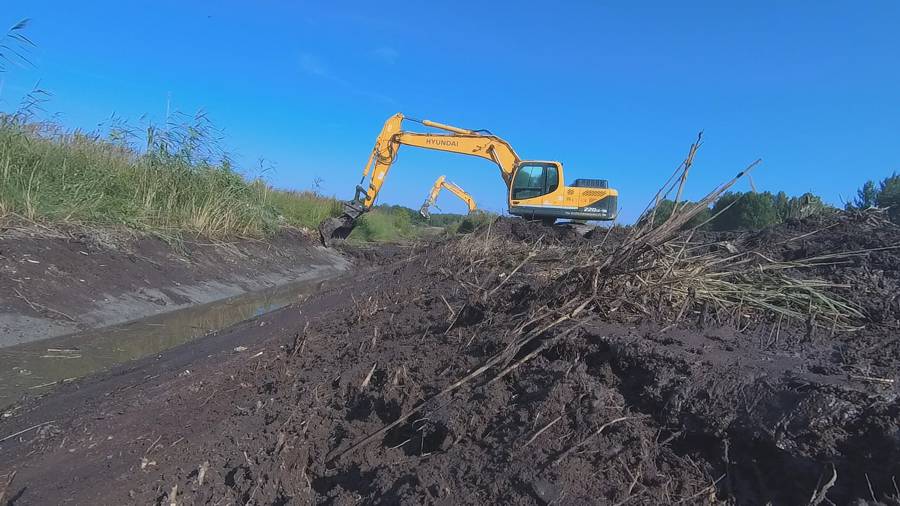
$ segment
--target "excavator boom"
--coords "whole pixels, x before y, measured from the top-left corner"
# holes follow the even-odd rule
[[[457,185],[447,180],[445,176],[440,176],[433,185],[428,197],[420,208],[420,213],[425,219],[430,219],[430,207],[434,206],[439,195],[442,189],[446,189],[455,195],[467,205],[469,214],[473,212],[477,209],[476,201],[467,192]]]
[[[365,166],[362,177],[352,200],[345,202],[341,216],[327,219],[320,224],[319,231],[323,244],[328,245],[332,239],[343,239],[349,236],[358,218],[373,206],[401,145],[405,145],[481,157],[492,161],[497,165],[506,184],[510,184],[517,165],[522,161],[508,143],[484,130],[470,130],[431,121],[408,118],[399,113],[388,118],[376,140],[375,145]],[[424,126],[441,130],[448,133],[421,133],[402,131],[402,124],[405,120],[419,123]],[[364,185],[368,177],[368,186]]]

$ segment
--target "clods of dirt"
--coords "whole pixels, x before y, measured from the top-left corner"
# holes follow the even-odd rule
[[[544,242],[541,226],[503,219],[485,232],[435,242],[333,289],[321,298],[265,316],[268,326],[244,325],[194,345],[213,346],[191,363],[189,376],[162,363],[142,363],[127,371],[73,385],[0,421],[0,435],[51,419],[53,430],[41,435],[31,432],[3,443],[0,473],[16,470],[17,504],[54,503],[66,498],[81,502],[310,504],[807,504],[898,503],[897,477],[900,473],[900,405],[896,375],[900,359],[890,303],[883,319],[870,314],[883,292],[874,289],[849,300],[865,309],[855,331],[796,321],[792,325],[758,309],[749,317],[712,307],[702,312],[698,294],[683,297],[672,310],[666,297],[640,290],[640,272],[616,271],[616,292],[601,290],[603,279],[594,280],[589,246],[600,237]],[[798,270],[795,276],[867,287],[866,274],[878,271],[885,287],[897,281],[895,249],[896,230],[881,220],[866,228],[840,214],[829,230],[845,239],[831,241],[825,231],[811,234],[820,224],[788,224],[760,235],[729,235],[729,247],[789,261],[800,243],[805,257],[849,258],[853,261]],[[602,247],[621,245],[624,235],[611,231]],[[214,352],[216,338],[230,346],[228,355]],[[245,352],[231,352],[238,340],[249,343]],[[725,248],[712,236],[703,248]],[[850,288],[822,287],[830,295]],[[197,474],[207,464],[202,484]]]

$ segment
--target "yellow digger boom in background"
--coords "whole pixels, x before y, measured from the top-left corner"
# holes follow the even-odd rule
[[[476,211],[477,207],[475,200],[469,194],[456,184],[446,180],[446,176],[441,175],[435,182],[430,192],[428,197],[420,208],[420,213],[425,219],[430,219],[430,207],[434,206],[439,195],[442,189],[446,189],[463,201],[467,205],[469,213]]]

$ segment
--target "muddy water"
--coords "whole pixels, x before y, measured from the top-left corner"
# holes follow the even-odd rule
[[[55,386],[111,367],[128,361],[146,357],[240,322],[299,301],[322,288],[327,281],[320,278],[289,283],[268,290],[244,294],[227,299],[183,309],[122,324],[0,349],[0,407],[14,403],[23,393],[43,394]]]

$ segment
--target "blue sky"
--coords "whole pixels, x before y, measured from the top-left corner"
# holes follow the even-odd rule
[[[685,154],[697,131],[704,130],[705,141],[691,176],[688,197],[698,197],[760,156],[764,161],[753,177],[758,190],[812,191],[837,205],[867,179],[882,178],[900,166],[900,2],[759,1],[755,2],[346,2],[126,1],[64,2],[0,0],[0,25],[33,18],[27,34],[39,45],[32,52],[33,68],[11,68],[1,76],[0,109],[11,110],[36,81],[54,95],[44,108],[70,127],[93,129],[112,114],[137,120],[142,114],[161,122],[170,96],[172,109],[189,112],[205,108],[245,170],[252,172],[261,156],[275,167],[265,176],[278,187],[307,189],[318,176],[326,193],[350,198],[383,120],[395,112],[471,128],[486,128],[510,141],[522,158],[560,160],[569,182],[578,177],[603,177],[619,190],[623,220],[633,220]],[[483,160],[408,148],[402,150],[379,201],[418,207],[434,179],[442,173],[472,193],[482,208],[505,210],[505,189],[495,166]],[[464,211],[448,194],[438,201],[443,211]]]

